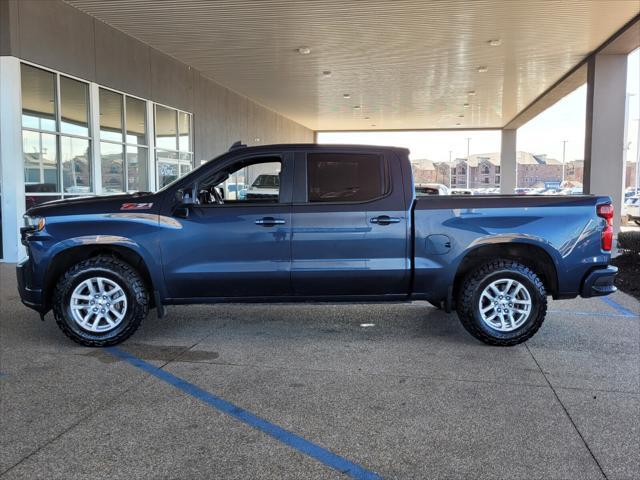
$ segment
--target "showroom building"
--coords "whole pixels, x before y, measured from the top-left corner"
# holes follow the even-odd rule
[[[407,8],[390,12],[376,4],[349,3],[342,6],[323,1],[300,4],[274,1],[194,2],[184,9],[185,3],[173,0],[163,2],[71,0],[0,0],[0,201],[1,229],[0,259],[15,263],[23,253],[18,237],[23,214],[30,206],[52,199],[157,189],[228,149],[236,141],[253,144],[314,142],[317,131],[342,130],[498,129],[502,134],[499,172],[492,177],[503,193],[512,193],[516,185],[516,129],[581,84],[588,83],[584,192],[610,194],[620,210],[623,166],[608,159],[622,157],[627,53],[640,46],[638,7],[632,2],[617,2],[614,9],[591,2],[558,9],[557,21],[545,17],[543,4],[532,9],[525,5],[488,2],[489,12],[483,6],[470,3],[461,23],[456,1],[418,10],[419,2],[407,2]],[[383,16],[392,13],[403,23],[403,37]],[[367,24],[375,25],[380,34],[359,34]],[[479,31],[476,45],[460,31]],[[553,42],[565,49],[557,55],[546,42]],[[495,29],[503,32],[501,39],[487,40]],[[423,15],[433,20],[425,32]],[[491,23],[483,20],[491,12]]]

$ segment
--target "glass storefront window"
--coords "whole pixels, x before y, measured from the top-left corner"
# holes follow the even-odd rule
[[[125,178],[124,169],[123,146],[119,144],[100,142],[100,148],[101,170],[102,188],[104,192],[112,193],[125,192]]]
[[[126,143],[131,144],[146,145],[146,105],[144,101],[132,97],[126,96],[126,126],[127,132]]]
[[[177,126],[176,119],[177,111],[156,104],[156,148],[159,148],[173,151],[177,150]]]
[[[58,177],[58,167],[57,154],[56,135],[47,133],[23,130],[23,151],[25,174],[25,191],[30,192],[59,192]]]
[[[22,125],[26,128],[49,131],[56,131],[56,103],[55,99],[56,95],[56,74],[44,70],[23,64],[21,68],[22,110]]]
[[[101,88],[99,93],[100,109],[100,139],[117,142],[123,142],[123,102],[122,95],[112,91]]]
[[[159,105],[155,106],[156,153],[157,187],[161,188],[191,171],[193,167],[191,114]]]
[[[62,136],[61,139],[61,155],[63,178],[63,190],[65,193],[84,194],[91,192],[90,143],[88,139]]]
[[[190,144],[190,115],[184,112],[179,112],[178,115],[179,146],[178,150],[186,152],[191,151]]]
[[[67,77],[61,76],[60,81],[61,124],[61,132],[85,137],[89,136],[88,113],[88,84]]]
[[[148,150],[146,147],[132,146],[126,145],[127,184],[128,191],[148,191]]]

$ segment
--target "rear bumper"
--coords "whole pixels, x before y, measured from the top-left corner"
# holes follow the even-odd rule
[[[617,289],[614,285],[614,280],[619,268],[612,266],[608,266],[605,268],[601,268],[591,271],[586,277],[583,282],[580,295],[585,298],[608,295],[616,291]]]
[[[27,259],[17,264],[16,269],[18,289],[22,303],[28,307],[42,313],[44,309],[42,294],[42,290],[40,289],[31,288],[31,274],[30,261]]]

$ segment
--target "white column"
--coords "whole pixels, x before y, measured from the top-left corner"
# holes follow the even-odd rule
[[[620,227],[621,209],[623,199],[624,157],[624,140],[626,97],[627,56],[622,54],[611,55],[601,54],[589,59],[588,67],[587,112],[585,141],[584,192],[599,195],[609,195],[612,199],[615,210],[614,231],[618,232]]]
[[[517,129],[503,129],[501,132],[501,161],[500,172],[501,176],[500,189],[500,194],[514,194],[514,191],[517,185],[517,172],[516,149]]]
[[[90,83],[90,121],[91,133],[93,141],[92,148],[92,156],[91,160],[92,164],[91,170],[92,174],[92,179],[94,192],[98,195],[102,194],[101,173],[100,139],[100,122],[99,99],[99,86],[94,83]]]
[[[22,147],[21,120],[21,86],[20,63],[16,57],[2,56],[0,60],[0,140],[1,206],[2,223],[3,262],[16,262],[25,257],[26,253],[20,242],[20,235],[19,230],[23,223],[23,216],[25,212],[24,173]]]
[[[154,193],[157,189],[155,155],[155,119],[153,102],[149,101],[146,101],[146,132],[148,148],[148,190]]]

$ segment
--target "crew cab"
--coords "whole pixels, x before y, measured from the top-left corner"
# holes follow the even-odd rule
[[[448,312],[455,310],[467,331],[486,344],[513,345],[527,340],[541,327],[546,313],[548,295],[556,299],[605,295],[614,292],[615,267],[609,266],[613,235],[611,198],[599,196],[462,196],[438,195],[416,198],[407,149],[387,147],[302,144],[247,147],[235,144],[229,151],[156,192],[53,201],[28,209],[21,237],[29,256],[16,266],[21,301],[44,316],[50,309],[63,332],[78,343],[92,347],[117,344],[132,335],[152,307],[162,316],[167,305],[226,302],[367,302],[424,300]],[[268,185],[269,194],[224,199],[226,181]]]

